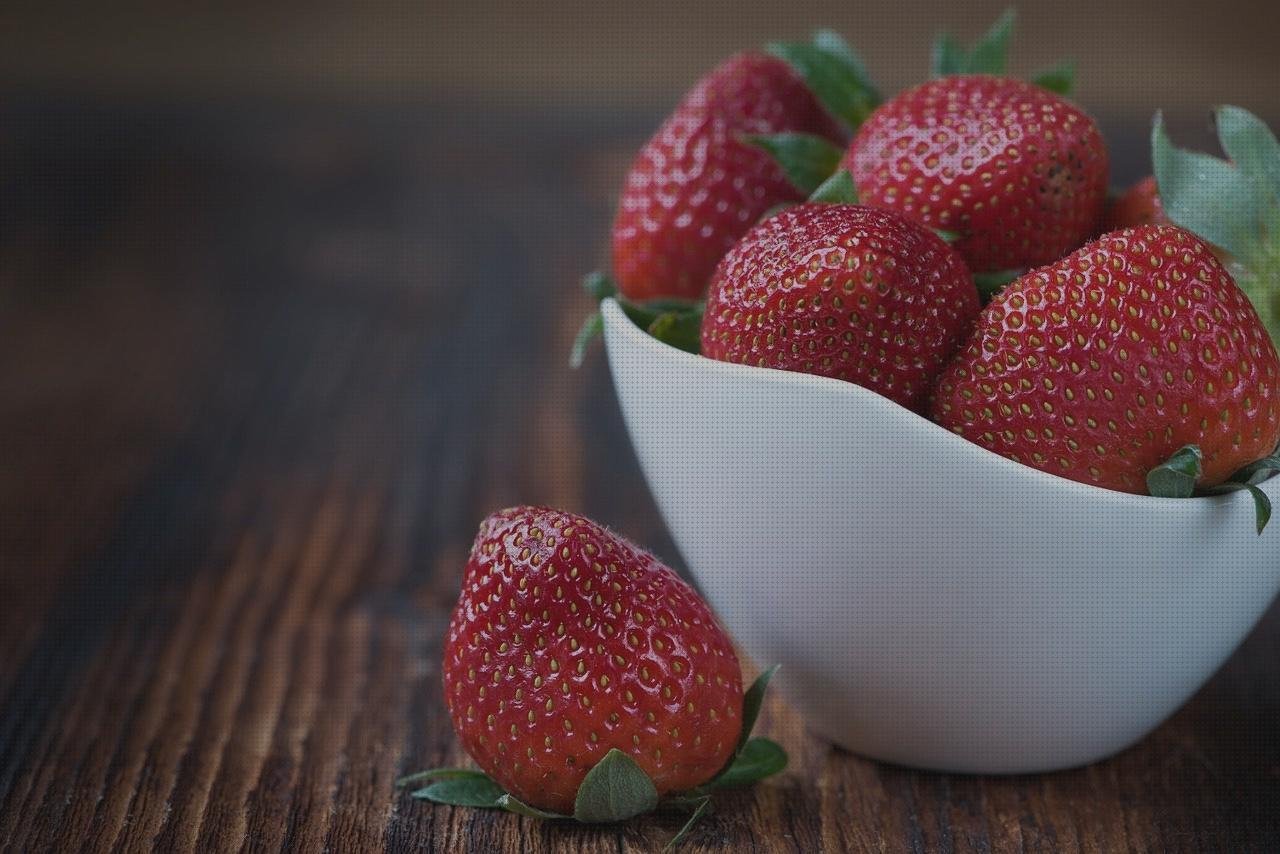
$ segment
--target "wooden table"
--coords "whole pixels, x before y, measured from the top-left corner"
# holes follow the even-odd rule
[[[412,802],[391,787],[402,772],[463,761],[442,708],[439,667],[441,640],[474,526],[490,510],[518,502],[547,502],[598,517],[678,563],[632,457],[600,353],[575,374],[564,358],[586,303],[574,281],[601,261],[615,182],[652,118],[512,110],[502,117],[444,105],[391,108],[139,104],[47,99],[6,104],[0,140],[0,520],[0,847],[14,851],[67,850],[654,850],[680,826],[680,814],[658,814],[618,828],[584,828]],[[1260,851],[1280,849],[1280,611],[1274,607],[1242,649],[1196,698],[1140,746],[1087,769],[1038,777],[982,778],[919,773],[869,762],[818,741],[776,696],[767,705],[762,728],[790,748],[793,766],[779,779],[724,799],[686,850],[845,851]],[[1141,169],[1143,128],[1135,126],[1115,150],[1121,176]]]

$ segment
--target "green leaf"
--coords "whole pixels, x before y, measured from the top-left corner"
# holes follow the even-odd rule
[[[594,271],[585,275],[582,281],[582,288],[597,302],[616,294],[616,286],[611,277],[598,271]]]
[[[825,181],[809,196],[808,201],[813,202],[839,204],[858,204],[859,200],[856,186],[849,171],[843,169],[838,171]]]
[[[647,330],[650,335],[658,340],[682,350],[696,354],[700,352],[702,317],[702,310],[671,311],[661,314],[650,324]]]
[[[509,812],[529,817],[549,820],[560,819],[568,819],[573,817],[557,813],[541,810],[524,803],[510,794],[503,794],[497,801],[496,806]]]
[[[814,32],[811,42],[814,46],[840,60],[844,63],[849,71],[858,81],[861,88],[869,97],[872,110],[882,102],[882,96],[870,75],[863,59],[837,31],[824,28]]]
[[[968,54],[949,33],[940,33],[934,40],[931,51],[931,69],[933,77],[942,77],[967,73],[968,61]]]
[[[1256,484],[1264,481],[1280,470],[1280,448],[1271,454],[1240,469],[1229,478],[1229,482],[1244,484]]]
[[[1225,483],[1209,491],[1218,494],[1247,489],[1253,497],[1255,505],[1256,531],[1260,536],[1271,517],[1272,507],[1269,497],[1256,485],[1268,479],[1280,471],[1280,447],[1271,454],[1244,467],[1233,474]]]
[[[644,302],[643,306],[657,315],[668,312],[686,312],[690,311],[701,312],[704,304],[700,301],[676,298],[656,298]]]
[[[412,797],[446,805],[486,808],[500,808],[499,800],[506,794],[496,782],[483,775],[478,777],[464,777],[443,779],[410,793]]]
[[[588,349],[595,339],[602,334],[604,329],[602,315],[598,311],[592,313],[585,319],[576,336],[572,345],[569,360],[570,367],[577,370],[583,363]]]
[[[603,333],[603,321],[599,312],[593,312],[584,321],[572,344],[569,360],[570,367],[574,369],[581,368],[590,345]],[[616,286],[611,277],[598,271],[594,271],[585,275],[582,280],[582,287],[591,297],[597,303],[616,294]]]
[[[1253,484],[1244,484],[1244,488],[1250,492],[1255,502],[1256,528],[1258,535],[1262,534],[1271,517],[1272,507],[1270,500],[1266,493]]]
[[[634,324],[646,330],[662,312],[654,309],[649,308],[642,304],[638,304],[617,296],[616,301],[623,312]]]
[[[762,672],[744,694],[742,717],[742,725],[735,751],[735,755],[743,750],[753,730],[764,700],[768,685],[780,665],[775,664]]]
[[[934,233],[937,234],[940,239],[949,244],[957,242],[963,235],[959,232],[947,230],[939,228],[933,228]]]
[[[978,273],[973,274],[973,280],[981,298],[984,303],[990,300],[1005,287],[1022,275],[1023,270],[1006,270]]]
[[[1202,451],[1197,445],[1187,445],[1177,451],[1164,463],[1150,471],[1147,476],[1147,481],[1149,494],[1156,497],[1184,498],[1191,497],[1201,473]]]
[[[1216,111],[1216,123],[1219,141],[1225,153],[1238,170],[1254,182],[1272,205],[1280,201],[1280,142],[1263,121],[1243,108],[1231,106],[1222,106]]]
[[[715,780],[714,784],[716,788],[748,785],[764,778],[780,772],[786,767],[788,758],[784,749],[774,741],[766,738],[757,737],[748,740],[727,770]]]
[[[440,767],[416,772],[397,779],[394,784],[395,788],[400,788],[434,779],[445,779],[478,778],[489,779],[483,772],[473,769],[450,767]]]
[[[979,74],[1002,75],[1006,72],[1008,48],[1016,19],[1016,10],[1011,7],[1004,11],[987,33],[982,36],[970,51],[967,74]]]
[[[575,800],[574,818],[583,823],[606,823],[622,821],[651,810],[658,804],[658,794],[652,781],[631,758],[614,747],[584,777]]]
[[[1036,85],[1049,91],[1065,96],[1070,95],[1074,88],[1074,82],[1076,63],[1070,60],[1065,60],[1034,75],[1031,81]]]
[[[688,350],[687,325],[683,320],[683,315],[690,312],[696,316],[700,336],[700,322],[703,306],[702,302],[670,298],[656,299],[639,304],[614,293],[612,280],[602,274],[594,273],[584,277],[583,288],[598,300],[613,296],[626,315],[637,325],[649,331],[665,314],[672,313],[681,315],[674,331],[668,333],[673,339],[667,342]],[[603,319],[599,312],[594,312],[585,319],[576,336],[570,351],[569,363],[572,368],[579,368],[584,361],[587,351],[596,338],[603,333]],[[692,352],[697,352],[696,343]]]
[[[661,798],[660,808],[696,808],[704,798],[709,796],[714,787],[705,784],[693,789],[678,793],[667,795]]]
[[[1241,490],[1248,490],[1254,499],[1256,528],[1257,534],[1261,535],[1269,521],[1272,513],[1272,507],[1269,497],[1259,488],[1255,485],[1247,483],[1229,483],[1219,485],[1208,490],[1214,494],[1224,494]]]
[[[673,850],[684,840],[692,829],[710,810],[712,806],[712,800],[708,795],[697,799],[695,809],[681,829],[663,848],[664,852]]]
[[[823,137],[797,132],[785,132],[771,135],[754,135],[744,137],[744,141],[763,149],[771,155],[792,185],[805,195],[810,194],[834,173],[845,151]]]
[[[767,52],[789,64],[800,75],[814,95],[832,115],[842,121],[851,130],[856,130],[879,103],[881,98],[866,78],[865,69],[856,58],[851,62],[847,55],[812,44],[798,43],[771,43],[766,48]]]
[[[699,352],[701,319],[704,303],[677,299],[658,299],[638,304],[621,297],[616,297],[619,306],[632,322],[660,340],[690,352]]]
[[[1161,113],[1156,113],[1152,132],[1152,163],[1162,204],[1170,220],[1229,252],[1246,263],[1258,254],[1258,224],[1264,220],[1263,200],[1243,171],[1220,159],[1174,147],[1167,134]]]
[[[977,74],[1002,75],[1006,72],[1008,48],[1016,19],[1016,9],[1010,8],[1003,13],[986,33],[967,52],[948,34],[942,33],[934,40],[931,55],[932,76],[939,77],[962,74]]]

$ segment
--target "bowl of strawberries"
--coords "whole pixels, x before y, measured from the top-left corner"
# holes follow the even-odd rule
[[[1220,107],[1215,116],[1225,159],[1178,149],[1155,117],[1151,177],[1110,201],[1107,147],[1092,117],[1067,97],[1070,79],[1061,68],[1026,83],[1004,73],[1010,18],[1004,18],[969,51],[944,38],[934,47],[935,78],[887,99],[875,90],[859,57],[834,33],[731,58],[697,84],[637,156],[624,188],[613,233],[613,277],[589,276],[588,289],[601,300],[574,353],[602,330],[615,387],[639,463],[690,572],[742,648],[758,661],[781,663],[777,681],[816,732],[863,755],[913,766],[964,772],[1019,773],[1075,766],[1115,753],[1144,736],[1190,697],[1243,639],[1280,589],[1280,532],[1266,524],[1280,491],[1280,367],[1280,144],[1263,122],[1240,108]]]

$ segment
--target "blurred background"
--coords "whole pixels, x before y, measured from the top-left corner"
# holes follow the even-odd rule
[[[967,42],[986,29],[1006,4],[811,0],[787,3],[592,2],[264,3],[235,1],[178,8],[172,3],[78,4],[15,2],[0,12],[0,442],[5,451],[0,503],[5,535],[0,593],[23,618],[0,622],[15,653],[60,589],[61,570],[128,512],[121,503],[158,478],[167,458],[194,503],[224,501],[240,470],[246,494],[258,495],[266,483],[322,478],[335,467],[397,471],[404,542],[448,565],[464,551],[476,520],[498,504],[541,500],[598,514],[675,558],[630,456],[599,353],[575,376],[563,359],[588,304],[576,285],[580,273],[607,264],[607,234],[616,192],[633,153],[691,82],[729,53],[831,25],[861,50],[885,93],[923,79],[932,34],[947,28]],[[1026,74],[1069,56],[1079,62],[1077,99],[1097,116],[1112,146],[1114,179],[1124,183],[1148,172],[1147,134],[1153,110],[1165,109],[1179,141],[1208,146],[1210,106],[1228,100],[1280,121],[1274,36],[1280,29],[1280,3],[1243,1],[1132,3],[1080,0],[1071,4],[1022,3],[1011,70]]]
[[[929,40],[941,27],[972,38],[1011,3],[805,0],[783,4],[755,1],[707,3],[652,0],[613,4],[568,0],[550,3],[373,0],[362,4],[222,2],[183,10],[161,2],[110,4],[9,3],[0,40],[0,71],[12,86],[50,86],[102,93],[180,97],[418,100],[461,99],[480,107],[514,106],[617,110],[661,109],[718,57],[773,39],[803,37],[817,25],[838,28],[861,50],[887,92],[916,81],[925,70]],[[1023,70],[1044,66],[1066,55],[1081,60],[1079,99],[1104,113],[1149,113],[1156,107],[1192,111],[1227,98],[1255,110],[1275,107],[1274,35],[1280,22],[1280,8],[1264,0],[1129,2],[1078,0],[1070,4],[1022,2],[1014,60]]]

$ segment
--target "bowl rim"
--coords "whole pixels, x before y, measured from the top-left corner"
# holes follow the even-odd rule
[[[1052,489],[1079,499],[1106,502],[1131,508],[1143,507],[1171,512],[1192,513],[1201,509],[1243,501],[1253,502],[1245,491],[1187,498],[1160,497],[1122,492],[1066,478],[1012,460],[960,436],[925,417],[857,384],[833,378],[793,371],[720,361],[682,350],[652,337],[628,318],[615,298],[609,296],[600,303],[607,349],[612,336],[618,336],[630,345],[647,351],[654,356],[691,368],[740,377],[747,381],[809,389],[820,394],[850,396],[868,406],[921,425],[941,442],[946,442],[959,453],[969,455],[975,463],[994,466],[1041,489]],[[1280,476],[1273,476],[1259,485],[1272,501],[1280,500]]]

